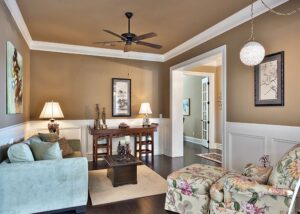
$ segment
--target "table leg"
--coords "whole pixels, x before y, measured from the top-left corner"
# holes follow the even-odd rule
[[[137,137],[138,136],[134,135],[134,156],[137,157]]]
[[[98,140],[97,136],[94,135],[93,138],[93,166],[96,167],[97,165],[97,138]]]
[[[139,133],[139,159],[142,160],[142,133]]]
[[[109,154],[112,155],[112,135],[109,135]]]
[[[151,148],[151,155],[152,165],[154,162],[154,132],[152,132],[151,135],[151,139],[152,143]]]

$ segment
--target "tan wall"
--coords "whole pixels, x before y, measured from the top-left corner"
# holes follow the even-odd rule
[[[29,116],[30,82],[30,52],[27,45],[19,31],[14,21],[5,5],[4,1],[0,0],[0,128],[16,124],[21,123],[28,120]],[[24,114],[19,114],[7,115],[6,112],[6,41],[11,41],[18,50],[21,55],[22,55],[24,63],[24,79],[23,104],[24,108],[23,110]]]
[[[201,134],[202,126],[202,105],[201,101],[202,86],[201,81],[203,77],[199,76],[193,76],[187,75],[185,76],[184,77],[184,98],[190,98],[190,116],[184,116],[184,136],[188,136],[193,137],[200,139],[202,139],[202,132]]]
[[[213,49],[226,44],[227,46],[227,120],[233,122],[242,122],[272,124],[289,125],[300,126],[300,113],[299,115],[300,103],[299,88],[300,74],[299,70],[300,66],[299,54],[300,46],[300,13],[287,17],[278,16],[268,13],[259,16],[255,20],[255,38],[261,42],[266,49],[267,54],[274,53],[280,51],[285,51],[285,106],[281,107],[254,107],[254,73],[253,68],[244,66],[239,59],[239,51],[249,37],[250,29],[250,22],[246,23],[223,34],[177,57],[170,60],[164,64],[165,70],[163,79],[165,83],[164,99],[163,100],[164,114],[169,116],[169,101],[170,67],[184,61]],[[300,1],[293,0],[276,9],[286,11],[294,9],[300,6]]]
[[[161,102],[162,96],[160,92],[162,68],[162,63],[141,61],[117,59],[79,55],[32,51],[31,54],[31,109],[30,116],[32,120],[38,119],[40,113],[45,102],[53,100],[60,102],[65,119],[89,119],[94,118],[94,104],[99,103],[101,107],[106,107],[107,116],[109,119],[112,115],[111,110],[112,97],[111,93],[112,83],[112,78],[127,78],[131,79],[132,93],[132,116],[137,117],[141,102],[150,102],[153,114],[152,117],[158,117],[161,112]]]

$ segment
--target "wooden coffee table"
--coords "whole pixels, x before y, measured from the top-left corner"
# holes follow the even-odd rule
[[[123,159],[120,156],[116,155],[108,155],[104,157],[104,158],[107,163],[109,168],[107,170],[107,177],[111,180],[113,187],[116,187],[121,185],[130,184],[137,184],[137,165],[139,165],[143,163],[138,159],[131,155],[130,155]]]

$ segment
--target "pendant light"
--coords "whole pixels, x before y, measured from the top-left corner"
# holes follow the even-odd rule
[[[254,27],[253,8],[253,0],[252,0],[251,9],[251,35],[248,41],[242,48],[240,52],[240,58],[243,63],[248,66],[254,66],[260,64],[263,60],[265,56],[265,50],[263,46],[258,42],[257,43],[254,39]]]
[[[251,35],[248,41],[242,48],[240,52],[240,58],[243,63],[248,66],[254,66],[260,64],[263,60],[265,56],[265,50],[263,46],[258,42],[255,41],[254,36],[254,14],[253,12],[254,0],[252,0],[251,9]],[[280,12],[273,9],[267,5],[264,1],[265,0],[260,0],[260,1],[263,5],[265,7],[272,13],[281,16],[289,16],[294,14],[299,11],[300,11],[300,8],[298,8],[289,12],[285,13]]]

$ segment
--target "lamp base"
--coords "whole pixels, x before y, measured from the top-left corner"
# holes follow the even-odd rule
[[[50,120],[50,122],[48,124],[48,129],[50,133],[57,133],[55,134],[59,135],[59,124],[54,121],[55,120]]]
[[[150,122],[149,118],[147,116],[143,118],[143,122],[142,126],[145,127],[149,127],[151,125]]]

